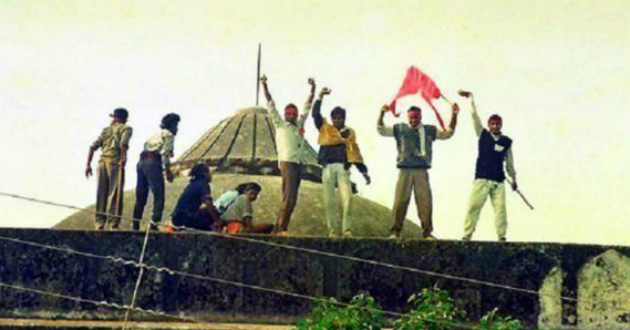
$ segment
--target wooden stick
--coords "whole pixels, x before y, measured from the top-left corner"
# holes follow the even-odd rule
[[[531,210],[534,210],[534,208],[527,199],[522,193],[519,189],[515,189],[515,190],[526,204]],[[508,179],[506,179],[510,185],[512,185],[512,181]]]

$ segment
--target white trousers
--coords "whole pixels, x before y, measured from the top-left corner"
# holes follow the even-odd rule
[[[505,238],[507,229],[507,217],[506,206],[505,187],[504,183],[483,179],[475,179],[469,200],[468,209],[465,222],[464,237],[471,238],[475,230],[480,214],[482,208],[488,196],[489,196],[494,209],[495,227],[497,235],[500,239]]]
[[[350,232],[352,225],[352,220],[350,211],[352,200],[352,190],[349,171],[345,169],[344,164],[340,163],[328,164],[324,167],[323,172],[322,180],[324,196],[324,205],[326,214],[328,230],[332,233],[337,233],[339,226],[339,217],[336,210],[337,206],[335,198],[335,185],[339,186],[339,191],[341,199],[342,213],[343,217],[342,228],[342,232]]]

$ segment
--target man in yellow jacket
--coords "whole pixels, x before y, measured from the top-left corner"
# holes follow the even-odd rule
[[[331,113],[332,125],[321,116],[321,107],[324,96],[330,94],[331,90],[323,87],[313,107],[313,116],[315,125],[319,132],[318,140],[320,147],[318,159],[323,168],[322,180],[327,223],[330,237],[336,237],[339,224],[339,218],[335,211],[334,198],[336,184],[339,188],[342,206],[342,236],[351,238],[352,234],[351,228],[352,224],[351,210],[352,198],[352,188],[350,180],[350,166],[354,164],[362,174],[368,185],[371,180],[357,144],[355,131],[345,126],[346,110],[340,107],[335,107]]]

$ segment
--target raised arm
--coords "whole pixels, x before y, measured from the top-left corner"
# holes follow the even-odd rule
[[[268,88],[268,82],[267,84],[268,79],[265,74],[261,76],[260,80],[263,87],[264,93],[268,103],[267,108],[273,124],[276,126],[280,124],[283,120],[283,119],[278,112],[274,101],[273,100]]]
[[[314,79],[313,78],[309,78],[308,81],[309,86],[310,84],[310,92],[307,100],[307,104],[312,104],[314,99],[314,95],[316,90],[316,84]]]
[[[436,139],[438,139],[443,140],[448,139],[453,136],[456,128],[457,122],[457,118],[459,111],[459,107],[457,103],[453,103],[452,106],[452,113],[450,122],[448,127],[444,130],[438,129],[436,135]]]
[[[261,83],[263,87],[264,92],[267,102],[272,102],[273,100],[268,88],[267,79],[266,75],[262,75],[260,79]]]
[[[313,107],[313,111],[312,114],[315,124],[316,128],[319,130],[323,123],[323,118],[321,114],[321,107],[323,99],[325,95],[329,95],[331,92],[330,88],[324,87],[320,92],[318,98]]]
[[[474,127],[476,135],[480,136],[483,129],[483,127],[481,121],[477,112],[476,106],[473,93],[471,92],[460,90],[458,95],[471,99],[471,113]]]
[[[393,127],[389,126],[385,126],[384,121],[384,117],[386,113],[390,111],[390,106],[386,104],[385,103],[380,110],[380,114],[377,121],[377,130],[381,136],[393,136]]]
[[[310,90],[308,98],[302,110],[298,119],[298,126],[302,129],[304,128],[304,124],[306,121],[308,117],[308,115],[312,107],[312,105],[316,88],[316,84],[314,79],[309,77],[308,82],[309,86],[310,84]]]

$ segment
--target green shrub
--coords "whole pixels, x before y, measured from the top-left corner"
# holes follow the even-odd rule
[[[423,289],[421,293],[412,295],[408,301],[412,304],[413,308],[410,312],[404,315],[398,320],[394,322],[394,330],[448,330],[457,329],[457,324],[461,323],[465,316],[465,312],[456,306],[453,299],[451,299],[447,291],[435,287],[430,289]]]
[[[497,314],[498,310],[496,307],[495,309],[489,312],[481,318],[478,324],[475,329],[478,330],[518,330],[522,329],[521,321],[511,319],[510,317],[503,317]]]
[[[317,304],[308,318],[299,321],[296,327],[299,330],[380,330],[384,325],[384,316],[374,299],[368,295],[361,294],[354,297],[348,306],[340,306],[334,298],[330,298],[327,302]]]

